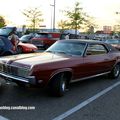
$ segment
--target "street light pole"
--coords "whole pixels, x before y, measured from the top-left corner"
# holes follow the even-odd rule
[[[54,12],[53,25],[53,32],[55,29],[55,10],[56,4],[56,0],[54,0],[54,6],[53,4],[54,8]]]
[[[53,31],[53,9],[54,5],[50,4],[51,8],[52,6],[51,11],[51,28]]]

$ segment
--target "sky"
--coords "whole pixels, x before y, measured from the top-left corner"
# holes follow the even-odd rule
[[[120,0],[56,0],[56,25],[57,27],[57,22],[64,18],[62,11],[63,10],[72,9],[76,1],[80,2],[81,6],[86,13],[91,16],[95,18],[95,20],[99,26],[108,25],[114,25],[120,18],[120,14],[115,14],[116,12],[120,12]],[[41,24],[46,25],[47,28],[51,28],[52,26],[53,11],[53,7],[49,5],[51,4],[53,5],[54,0],[0,0],[0,15],[4,16],[9,22],[9,25],[15,24],[16,25],[22,25],[26,24],[26,18],[22,13],[23,10],[26,9],[34,7],[38,7],[42,11],[44,22]]]

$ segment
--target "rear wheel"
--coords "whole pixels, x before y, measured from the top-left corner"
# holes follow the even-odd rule
[[[118,64],[116,64],[109,75],[110,75],[111,78],[118,78],[120,74],[120,65]]]
[[[60,97],[64,95],[66,91],[67,85],[67,78],[66,78],[64,73],[60,73],[62,74],[59,74],[53,78],[50,85],[50,89],[53,95],[56,96]]]

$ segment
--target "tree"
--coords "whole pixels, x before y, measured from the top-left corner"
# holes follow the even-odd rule
[[[86,21],[84,25],[83,26],[84,30],[88,33],[91,34],[89,33],[94,33],[94,29],[98,27],[96,23],[95,22],[93,17],[88,16],[86,19]]]
[[[42,21],[43,23],[43,19],[41,18],[42,14],[40,10],[38,9],[40,8],[28,8],[30,9],[26,9],[22,12],[23,14],[24,15],[25,15],[31,23],[31,25],[30,26],[35,30],[37,26],[39,26]]]
[[[65,20],[60,20],[58,23],[58,27],[61,29],[69,29],[69,28],[66,23],[68,22]]]
[[[66,18],[67,16],[67,20],[63,22],[65,23],[63,24],[62,25],[64,25],[64,27],[66,27],[70,29],[75,29],[77,33],[77,30],[82,28],[84,24],[85,25],[88,23],[92,24],[93,23],[88,21],[89,19],[88,20],[89,16],[84,12],[83,13],[83,8],[80,7],[80,3],[78,2],[76,2],[73,9],[68,10],[64,11],[65,13]],[[58,23],[59,27],[61,27],[61,24],[60,23]]]
[[[6,24],[5,20],[1,15],[0,17],[0,28],[6,26]]]

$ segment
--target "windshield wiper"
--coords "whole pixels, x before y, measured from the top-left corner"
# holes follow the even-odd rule
[[[62,51],[55,51],[55,53],[64,54],[68,54],[66,52]]]
[[[66,52],[62,51],[53,51],[47,50],[49,51],[45,51],[48,52],[52,53],[57,54],[55,53],[62,54],[68,54]]]
[[[49,51],[44,51],[47,52],[54,53],[54,51],[53,51],[47,50]]]

